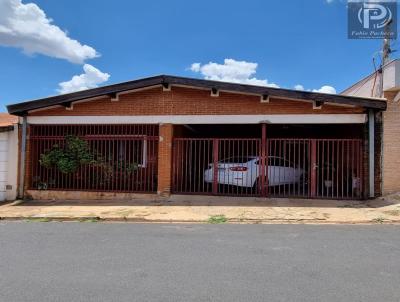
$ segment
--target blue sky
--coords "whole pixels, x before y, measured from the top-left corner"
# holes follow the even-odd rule
[[[346,2],[337,0],[327,0],[245,1],[187,1],[143,1],[121,0],[108,1],[92,0],[37,0],[31,1],[11,0],[0,0],[0,25],[0,110],[5,111],[4,105],[57,94],[64,91],[110,84],[158,74],[169,74],[203,78],[234,77],[239,69],[238,77],[254,80],[287,88],[301,85],[306,89],[319,89],[325,85],[332,86],[339,92],[373,70],[372,59],[381,46],[381,40],[347,40],[347,19]],[[15,36],[4,32],[4,27],[19,32]],[[34,10],[29,16],[21,15],[21,9]],[[59,32],[53,29],[44,34],[51,24],[59,28]],[[37,36],[35,18],[38,18],[38,30],[44,37]],[[10,4],[13,9],[19,9],[18,13],[2,6]],[[72,77],[84,73],[85,66],[86,75],[76,78],[71,82]],[[225,59],[232,59],[225,62],[229,66],[223,66]],[[31,18],[27,24],[23,18]],[[24,23],[27,28],[20,30]],[[10,23],[12,18],[18,19]]]

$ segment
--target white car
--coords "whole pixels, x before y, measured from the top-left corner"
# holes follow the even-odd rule
[[[250,156],[246,157],[235,157],[229,158],[219,161],[217,166],[218,172],[217,183],[222,184],[244,187],[254,187],[261,173],[261,169],[259,163],[260,158],[256,156]],[[304,172],[301,168],[297,167],[292,163],[283,158],[274,156],[268,156],[268,186],[275,186],[300,183]],[[213,183],[214,175],[214,164],[209,164],[209,169],[205,170],[204,175],[204,181],[208,183]]]

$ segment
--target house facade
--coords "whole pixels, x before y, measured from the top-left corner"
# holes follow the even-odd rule
[[[236,84],[162,75],[8,106],[9,112],[22,117],[21,136],[20,194],[39,199],[56,198],[69,199],[134,198],[143,193],[167,198],[172,194],[347,199],[362,199],[382,195],[381,143],[382,135],[379,117],[387,105],[384,99],[329,94]]]
[[[387,110],[377,115],[377,118],[380,135],[383,139],[375,141],[377,146],[380,150],[381,157],[377,159],[376,164],[382,166],[382,175],[381,184],[383,193],[388,194],[400,191],[399,170],[400,172],[400,143],[399,139],[400,135],[400,121],[399,117],[400,113],[400,59],[389,61],[382,69],[375,72],[362,79],[341,93],[343,95],[363,97],[369,97],[379,94],[378,90],[382,89],[383,94],[387,102]],[[381,74],[382,72],[382,82],[380,82]]]

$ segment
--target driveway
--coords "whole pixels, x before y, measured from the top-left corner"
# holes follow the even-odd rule
[[[0,296],[2,301],[190,301],[374,301],[400,301],[400,227],[395,225],[260,225],[150,224],[55,222],[4,222],[0,223]]]

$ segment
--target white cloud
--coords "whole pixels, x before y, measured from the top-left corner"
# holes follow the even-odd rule
[[[267,79],[258,79],[254,77],[258,64],[250,62],[242,61],[237,61],[233,59],[225,59],[224,64],[220,64],[212,62],[202,65],[199,63],[193,63],[190,68],[193,72],[201,73],[204,78],[208,80],[212,80],[245,84],[254,85],[273,87],[279,88],[278,84],[273,83],[269,83]]]
[[[309,90],[311,89],[305,89],[303,85],[299,84],[298,84],[294,86],[295,91],[296,90],[303,91],[309,91],[321,93],[334,94],[336,94],[337,93],[335,88],[331,86],[327,85],[322,86],[321,88],[317,89]]]
[[[294,86],[294,89],[297,90],[301,90],[301,91],[305,90],[303,85],[299,84],[298,84]]]
[[[59,83],[60,88],[58,90],[61,94],[84,90],[97,87],[100,84],[105,82],[109,80],[110,75],[102,72],[96,68],[89,64],[85,64],[83,67],[84,73],[82,74],[73,76],[71,80],[69,81]]]
[[[325,85],[323,86],[322,87],[318,89],[314,89],[311,91],[315,92],[331,94],[335,94],[337,93],[335,88],[331,86]]]
[[[83,63],[86,59],[90,59],[98,56],[95,49],[87,45],[83,45],[79,42],[68,37],[68,34],[57,26],[52,24],[53,20],[47,17],[45,13],[40,7],[33,3],[24,4],[19,0],[0,0],[0,45],[12,47],[21,48],[26,54],[42,54],[48,56],[67,60],[73,63]]]
[[[190,66],[190,70],[194,72],[199,73],[207,80],[212,80],[228,82],[272,87],[279,88],[277,84],[273,83],[269,83],[267,79],[258,79],[254,77],[258,64],[244,61],[237,61],[233,59],[225,59],[224,64],[220,64],[212,62],[203,65],[200,63],[194,63]],[[336,94],[336,88],[326,85],[318,89],[312,89],[313,92]],[[294,86],[294,90],[305,91],[312,91],[309,89],[305,89],[303,85],[298,84]]]
[[[199,63],[193,63],[190,68],[190,70],[194,71],[195,72],[199,72],[201,68],[201,64]]]

